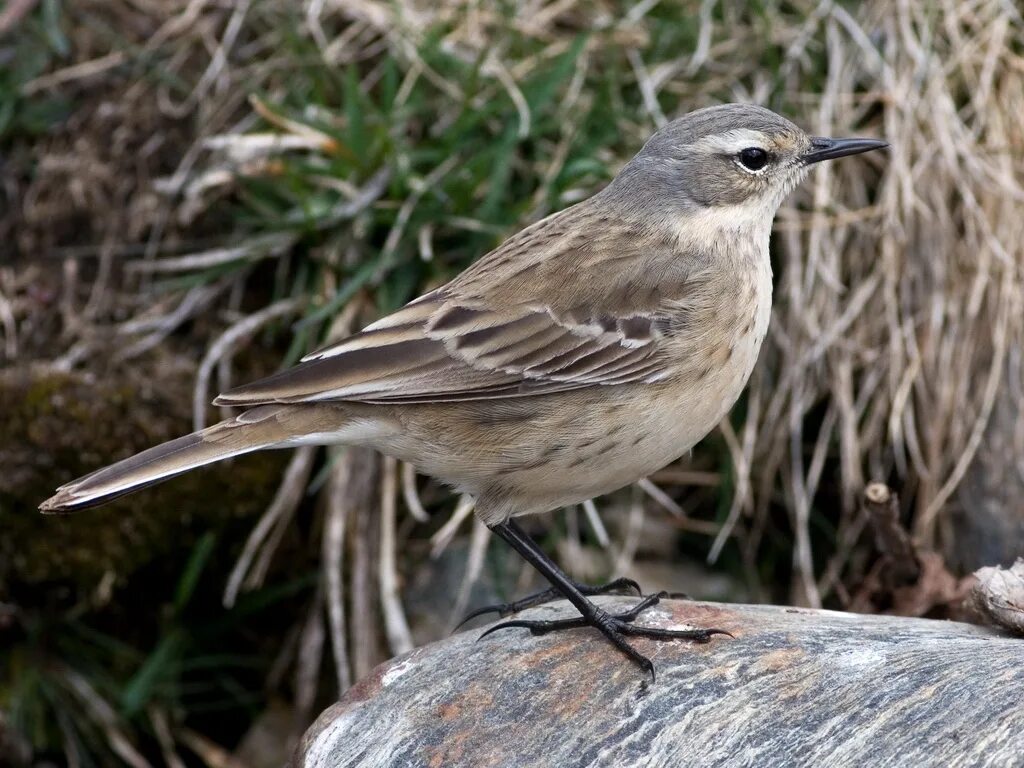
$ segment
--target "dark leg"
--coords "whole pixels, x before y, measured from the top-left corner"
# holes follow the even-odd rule
[[[562,593],[554,588],[550,588],[527,596],[515,601],[484,606],[469,613],[458,623],[456,629],[474,618],[489,613],[496,613],[503,618],[507,616],[541,604],[555,600],[563,597]],[[572,581],[573,586],[583,595],[588,596],[616,593],[624,591],[635,590],[638,596],[642,596],[642,591],[640,587],[635,581],[625,578],[619,578],[601,585],[588,585]]]
[[[609,613],[587,599],[576,586],[538,547],[514,521],[510,520],[490,527],[494,532],[507,542],[551,583],[553,588],[573,604],[581,614],[580,618],[546,621],[514,620],[502,623],[488,630],[484,635],[507,627],[522,627],[530,629],[533,634],[544,634],[554,631],[590,626],[597,628],[618,649],[654,677],[654,667],[650,660],[632,647],[626,640],[626,636],[640,636],[658,639],[683,639],[706,643],[714,634],[730,634],[720,629],[670,630],[636,626],[632,623],[642,611],[656,604],[666,593],[661,593],[647,597],[631,610],[617,615]]]

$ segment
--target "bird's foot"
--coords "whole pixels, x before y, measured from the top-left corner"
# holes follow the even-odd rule
[[[551,620],[528,620],[516,619],[504,622],[490,628],[481,635],[481,639],[497,630],[515,627],[527,628],[535,635],[542,635],[557,631],[591,626],[596,628],[619,650],[650,675],[652,682],[656,678],[653,663],[629,644],[626,637],[643,637],[661,640],[686,640],[698,643],[706,643],[716,634],[732,636],[730,632],[717,628],[682,630],[642,626],[633,623],[640,613],[656,604],[663,598],[668,597],[668,593],[662,592],[647,597],[630,610],[617,614],[612,614],[593,604],[593,611],[576,618]]]
[[[502,618],[529,608],[564,597],[562,593],[552,588],[550,588],[511,602],[488,605],[474,610],[467,614],[456,626],[456,630],[469,621],[479,616],[490,613],[496,613]],[[584,595],[589,596],[606,594],[629,590],[635,590],[638,596],[642,596],[642,590],[636,581],[626,578],[618,578],[605,584],[594,586],[573,582],[574,586]]]

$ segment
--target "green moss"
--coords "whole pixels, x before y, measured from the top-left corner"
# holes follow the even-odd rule
[[[58,485],[150,446],[189,431],[187,381],[159,375],[101,382],[57,374],[0,376],[0,490],[0,593],[46,582],[67,581],[76,590],[92,590],[104,578],[123,584],[142,566],[189,544],[204,530],[220,528],[230,520],[259,514],[266,506],[276,488],[286,455],[279,453],[259,454],[188,474],[167,483],[118,500],[106,506],[65,517],[43,516],[35,509]]]

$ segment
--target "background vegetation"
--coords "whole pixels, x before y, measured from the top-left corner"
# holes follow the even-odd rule
[[[443,635],[470,604],[522,593],[532,577],[471,517],[471,504],[371,453],[307,450],[239,459],[70,519],[41,518],[33,509],[60,482],[218,417],[207,405],[218,390],[281,366],[441,283],[523,225],[590,195],[667,119],[703,105],[738,100],[767,104],[817,134],[882,136],[892,150],[818,170],[780,213],[772,241],[777,295],[772,328],[748,393],[720,429],[687,457],[633,489],[529,523],[569,569],[583,579],[625,571],[652,589],[668,586],[702,597],[948,615],[956,576],[1024,550],[1024,432],[1021,359],[1024,246],[1024,21],[1008,2],[604,2],[597,0],[414,3],[403,0],[180,0],[12,0],[0,13],[0,522],[0,753],[16,764],[278,766],[312,716],[382,659]],[[902,521],[922,550],[935,550],[940,572],[914,585],[913,601],[879,588],[876,551],[859,501],[867,480],[883,480],[900,491]]]

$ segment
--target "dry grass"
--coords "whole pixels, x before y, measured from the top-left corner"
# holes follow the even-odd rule
[[[715,438],[622,503],[603,500],[565,518],[575,570],[584,571],[597,549],[598,570],[630,566],[646,516],[661,516],[715,559],[728,554],[761,598],[782,592],[801,605],[846,604],[846,586],[862,575],[860,493],[871,478],[899,486],[913,533],[927,546],[949,544],[957,490],[992,426],[992,413],[1002,399],[1017,425],[996,425],[1024,436],[1022,350],[1024,278],[1024,22],[1012,2],[864,2],[851,9],[827,1],[765,6],[763,14],[708,0],[681,10],[649,1],[626,7],[580,0],[523,3],[515,13],[480,4],[310,0],[294,18],[282,1],[218,5],[198,0],[185,4],[84,5],[93,29],[119,28],[129,41],[80,47],[75,63],[49,68],[21,86],[23,98],[71,89],[86,102],[115,70],[119,77],[93,108],[79,110],[73,129],[35,143],[40,173],[11,181],[19,205],[0,229],[16,234],[15,261],[0,267],[0,353],[10,362],[79,368],[111,331],[123,337],[122,358],[144,354],[196,317],[215,312],[219,325],[198,365],[195,419],[203,421],[209,392],[233,381],[232,355],[262,327],[305,310],[289,358],[442,280],[515,228],[592,193],[656,126],[682,112],[721,100],[751,100],[775,107],[818,135],[859,133],[887,138],[890,153],[821,168],[779,215],[774,242],[778,293],[769,338],[745,400]],[[381,658],[381,641],[398,653],[412,642],[400,598],[401,577],[424,549],[409,545],[434,533],[434,554],[470,526],[469,503],[438,502],[436,491],[393,464],[354,452],[332,457],[318,508],[323,516],[322,583],[293,648],[296,697],[309,714],[326,645],[341,689]],[[277,545],[305,495],[317,456],[303,448],[292,462],[277,499],[254,529],[227,589],[226,602],[265,579]],[[60,317],[58,346],[44,346],[36,287],[53,285]],[[483,569],[487,538],[479,525],[473,532],[458,610]],[[261,262],[276,260],[271,291],[252,284]],[[780,585],[767,552],[793,558]],[[446,525],[428,525],[428,510],[453,509]],[[63,269],[59,282],[41,277],[43,266]],[[243,300],[251,292],[267,298],[262,308]],[[114,124],[112,147],[97,139]]]

